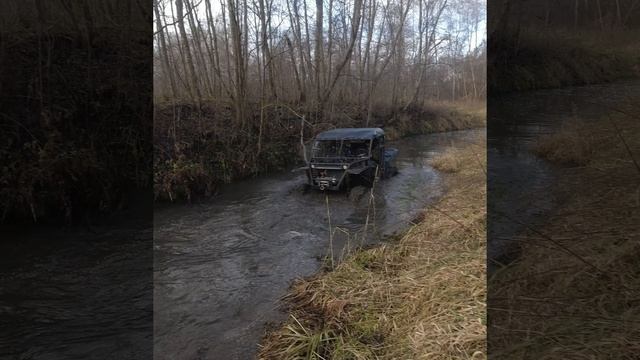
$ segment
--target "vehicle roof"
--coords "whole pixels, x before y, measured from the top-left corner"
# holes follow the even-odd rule
[[[384,131],[380,128],[338,128],[319,133],[315,139],[318,140],[331,140],[354,139],[372,139],[377,136],[384,135]]]

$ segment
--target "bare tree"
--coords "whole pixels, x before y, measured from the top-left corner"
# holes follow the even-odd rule
[[[394,113],[405,111],[411,106],[423,106],[431,99],[436,101],[444,97],[454,100],[483,97],[484,79],[481,75],[485,42],[478,40],[479,28],[484,14],[475,10],[484,6],[483,0],[316,0],[312,9],[306,7],[311,3],[299,0],[219,0],[217,6],[209,0],[156,0],[154,6],[158,96],[189,101],[200,107],[205,102],[214,101],[221,106],[226,103],[231,105],[234,127],[243,131],[245,137],[262,141],[265,127],[271,120],[262,109],[269,104],[285,105],[311,112],[308,118],[321,120],[349,107],[358,111],[369,124],[375,105],[389,107]],[[261,108],[260,113],[251,110]]]
[[[175,0],[176,9],[178,17],[177,22],[183,47],[183,51],[181,53],[184,57],[185,61],[188,66],[188,77],[190,77],[190,86],[195,93],[195,100],[200,108],[200,106],[202,99],[199,83],[193,60],[193,55],[190,47],[184,22],[183,0]]]

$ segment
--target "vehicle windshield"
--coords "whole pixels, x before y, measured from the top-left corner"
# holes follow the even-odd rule
[[[316,158],[337,157],[368,157],[370,140],[318,140],[314,142],[312,150],[312,156]]]

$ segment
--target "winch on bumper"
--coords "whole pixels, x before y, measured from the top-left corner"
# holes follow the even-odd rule
[[[339,190],[343,184],[344,181],[347,175],[346,169],[334,167],[319,167],[312,165],[310,169],[310,184],[311,186],[320,190]]]

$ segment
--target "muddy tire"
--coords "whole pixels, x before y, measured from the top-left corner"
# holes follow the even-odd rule
[[[367,187],[370,188],[372,187],[375,181],[375,174],[374,169],[372,172],[372,169],[369,169],[363,174],[362,179],[362,184]]]
[[[352,180],[350,175],[348,174],[346,174],[343,183],[343,188],[348,194],[351,189],[352,187]]]

